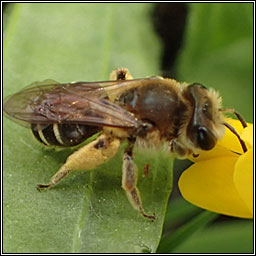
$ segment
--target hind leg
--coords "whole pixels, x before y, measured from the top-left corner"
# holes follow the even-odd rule
[[[49,189],[57,184],[61,180],[70,172],[76,170],[90,170],[95,168],[109,159],[115,155],[120,145],[120,140],[116,138],[112,138],[108,136],[103,134],[96,140],[88,144],[81,148],[70,156],[68,158],[66,162],[58,171],[52,178],[48,184],[41,184],[37,185],[37,190],[45,189]],[[127,68],[119,68],[112,71],[110,75],[110,80],[124,80],[133,79]]]
[[[45,189],[49,189],[54,186],[60,181],[69,173],[72,171],[86,170],[90,170],[94,169],[114,156],[118,150],[121,142],[119,139],[115,138],[103,134],[95,140],[81,148],[68,157],[66,162],[58,171],[52,178],[48,184],[44,185],[41,184],[37,186],[37,190]]]

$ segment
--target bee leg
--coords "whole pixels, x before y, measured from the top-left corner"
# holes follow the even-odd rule
[[[118,68],[114,70],[110,73],[110,80],[128,80],[133,79],[133,78],[128,69],[126,68]]]
[[[44,189],[49,189],[53,187],[55,185],[62,179],[71,171],[64,166],[66,165],[63,165],[54,176],[53,176],[48,184],[38,184],[36,188],[37,188],[38,191],[40,191]]]
[[[103,134],[95,140],[81,148],[77,151],[67,158],[66,162],[52,178],[48,184],[44,185],[37,185],[37,189],[40,191],[42,189],[49,189],[58,183],[62,179],[70,172],[73,171],[86,170],[90,170],[94,169],[101,164],[105,162],[114,156],[118,150],[121,142],[119,139],[115,138]]]
[[[137,181],[137,168],[133,161],[133,145],[130,144],[127,148],[123,154],[123,164],[122,171],[123,169],[122,182],[122,187],[126,192],[126,194],[133,207],[140,212],[143,216],[152,220],[156,219],[155,218],[155,215],[147,215],[144,210],[142,204],[141,198],[140,197],[138,188],[136,187]]]

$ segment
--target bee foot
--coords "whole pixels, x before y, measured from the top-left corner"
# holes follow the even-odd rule
[[[51,185],[49,184],[45,185],[41,184],[38,184],[36,188],[39,192],[44,191],[42,190],[47,190],[51,188]]]
[[[154,215],[148,215],[144,213],[142,213],[144,217],[145,217],[153,221],[156,219],[155,213],[152,214]]]

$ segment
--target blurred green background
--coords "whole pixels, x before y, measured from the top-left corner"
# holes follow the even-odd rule
[[[178,76],[182,79],[198,81],[210,87],[216,88],[222,94],[224,107],[230,107],[234,108],[241,113],[248,122],[253,122],[253,5],[244,3],[240,4],[221,3],[223,4],[201,4],[191,5],[190,14],[187,21],[186,34],[184,41],[186,45],[180,56],[178,64]]]
[[[209,87],[216,88],[222,96],[224,106],[235,108],[249,122],[253,121],[253,3],[186,3],[132,4],[49,4],[23,4],[8,4],[4,10],[3,79],[4,83],[3,90],[4,96],[16,92],[32,82],[49,78],[62,82],[107,80],[109,72],[118,67],[127,67],[136,78],[154,75],[170,76],[179,80],[189,82],[199,82]],[[91,223],[92,234],[82,234],[82,237],[90,240],[81,241],[78,227],[89,221],[84,218],[86,209],[94,210],[85,199],[92,194],[83,184],[85,174],[73,174],[69,181],[75,185],[62,186],[51,194],[40,195],[33,189],[36,182],[48,179],[71,152],[67,150],[62,153],[46,152],[32,140],[28,131],[4,119],[4,252],[85,252],[89,242],[94,253],[105,247],[110,252],[120,252],[123,247],[123,252],[155,252],[160,241],[165,209],[165,202],[156,206],[161,207],[159,222],[154,226],[140,221],[131,211],[131,220],[121,224],[122,218],[102,219],[100,214],[96,215],[95,223],[110,221],[110,225],[98,229]],[[188,161],[176,161],[174,167],[174,188],[168,205],[163,235],[159,247],[161,252],[190,253],[251,253],[253,249],[253,221],[215,215],[191,205],[181,198],[176,186],[180,172],[190,164]],[[165,180],[162,175],[158,180],[153,176],[154,185],[165,184],[164,200],[168,199],[172,177]],[[121,212],[130,212],[125,198],[121,196],[123,192],[114,192],[114,196],[124,207]],[[122,216],[114,202],[110,210],[117,216]],[[151,181],[142,180],[142,192],[153,191],[144,185]],[[117,230],[120,225],[129,227],[127,233]],[[172,243],[165,245],[162,251],[163,245],[168,237],[173,237]],[[103,237],[111,237],[111,243],[103,244]],[[113,183],[118,184],[118,175],[113,176]],[[109,164],[118,165],[118,158]],[[106,180],[96,172],[96,177]],[[132,229],[138,224],[138,231]],[[134,240],[140,242],[132,246]],[[89,181],[95,180],[90,176]],[[146,200],[150,201],[150,194]],[[142,178],[140,173],[139,183]]]

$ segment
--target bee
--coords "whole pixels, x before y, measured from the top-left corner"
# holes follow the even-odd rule
[[[234,133],[240,142],[243,150],[247,150],[244,142],[233,128],[225,122],[223,112],[230,112],[236,115],[245,128],[247,124],[238,113],[232,109],[222,109],[221,104],[221,98],[217,92],[198,83],[189,84],[177,82],[173,79],[167,79],[157,76],[140,79],[134,79],[126,68],[120,68],[113,71],[110,75],[110,81],[94,82],[76,82],[63,84],[50,80],[39,83],[35,83],[19,92],[6,98],[4,102],[4,112],[6,116],[17,122],[30,128],[37,140],[47,146],[68,147],[80,144],[93,135],[98,134],[96,139],[82,147],[67,158],[66,162],[51,179],[49,183],[37,185],[37,190],[50,189],[63,179],[70,171],[87,170],[94,169],[114,156],[123,142],[128,142],[123,154],[122,177],[122,187],[133,207],[145,217],[154,220],[156,214],[147,214],[144,209],[137,185],[137,167],[133,160],[134,156],[133,152],[135,145],[159,149],[163,145],[167,145],[170,154],[180,158],[186,158],[191,155],[197,156],[203,150],[211,150],[216,145],[217,141],[223,137],[226,127]]]

